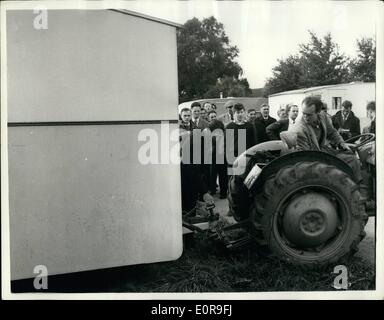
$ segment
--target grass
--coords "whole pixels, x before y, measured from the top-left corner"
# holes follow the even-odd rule
[[[109,290],[123,292],[249,292],[272,291],[325,291],[334,290],[333,283],[336,276],[333,272],[333,266],[313,268],[309,270],[293,266],[273,258],[256,245],[236,251],[229,251],[220,243],[211,241],[200,235],[195,234],[193,239],[189,239],[184,242],[184,252],[181,258],[173,262],[159,263],[136,266],[134,279],[128,275],[119,279],[117,283],[111,283]],[[354,257],[345,263],[348,270],[348,281],[350,285],[349,290],[373,290],[375,285],[375,275],[373,267],[365,264],[360,258]]]
[[[147,264],[53,276],[49,277],[49,292],[194,292],[248,292],[283,291],[329,291],[334,290],[333,283],[336,276],[333,272],[333,266],[305,269],[293,266],[272,257],[262,248],[255,245],[233,251],[229,251],[221,242],[210,240],[203,234],[195,234],[184,239],[184,251],[180,259],[170,262]],[[344,263],[348,270],[349,290],[373,290],[375,286],[375,271],[373,266],[368,264],[358,257],[353,257],[348,261]],[[13,283],[12,292],[27,292],[34,291],[31,280],[21,280]],[[221,221],[215,226],[220,226]],[[231,236],[235,236],[236,230]]]

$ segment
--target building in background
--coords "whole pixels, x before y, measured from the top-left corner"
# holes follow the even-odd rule
[[[352,110],[356,116],[361,119],[361,127],[368,125],[369,121],[367,117],[366,108],[367,102],[375,100],[375,82],[371,82],[367,83],[363,82],[351,82],[353,83],[331,85],[321,86],[288,91],[273,94],[268,97],[268,102],[270,106],[271,115],[275,117],[280,106],[292,103],[300,106],[304,98],[308,96],[318,96],[328,105],[328,113],[334,115],[337,111],[341,110],[341,105],[344,100],[348,100],[352,102],[353,105]]]

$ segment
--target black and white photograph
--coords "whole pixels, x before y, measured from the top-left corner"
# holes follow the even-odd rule
[[[377,217],[383,204],[380,198],[383,153],[378,142],[383,138],[383,61],[384,5],[382,1],[143,1],[5,1],[1,3],[1,160],[2,296],[6,299],[71,299],[73,294],[82,293],[79,299],[98,299],[113,294],[119,299],[255,299],[383,299],[383,222]],[[231,305],[219,305],[212,309],[195,309],[196,314],[232,314]],[[160,305],[152,310],[152,315],[168,314]],[[378,123],[376,128],[376,103],[378,107]]]

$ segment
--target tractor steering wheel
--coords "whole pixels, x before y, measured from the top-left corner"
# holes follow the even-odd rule
[[[370,133],[366,133],[364,134],[358,135],[351,138],[345,141],[344,142],[354,149],[356,150],[356,149],[360,148],[365,145],[375,140],[375,134]]]

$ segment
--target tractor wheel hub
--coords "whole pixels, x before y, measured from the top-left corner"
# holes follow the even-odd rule
[[[295,245],[304,248],[310,248],[318,246],[324,243],[332,237],[336,231],[338,219],[337,216],[336,203],[327,198],[326,196],[316,192],[307,192],[309,193],[304,193],[294,198],[285,209],[283,217],[283,231],[286,238]]]

